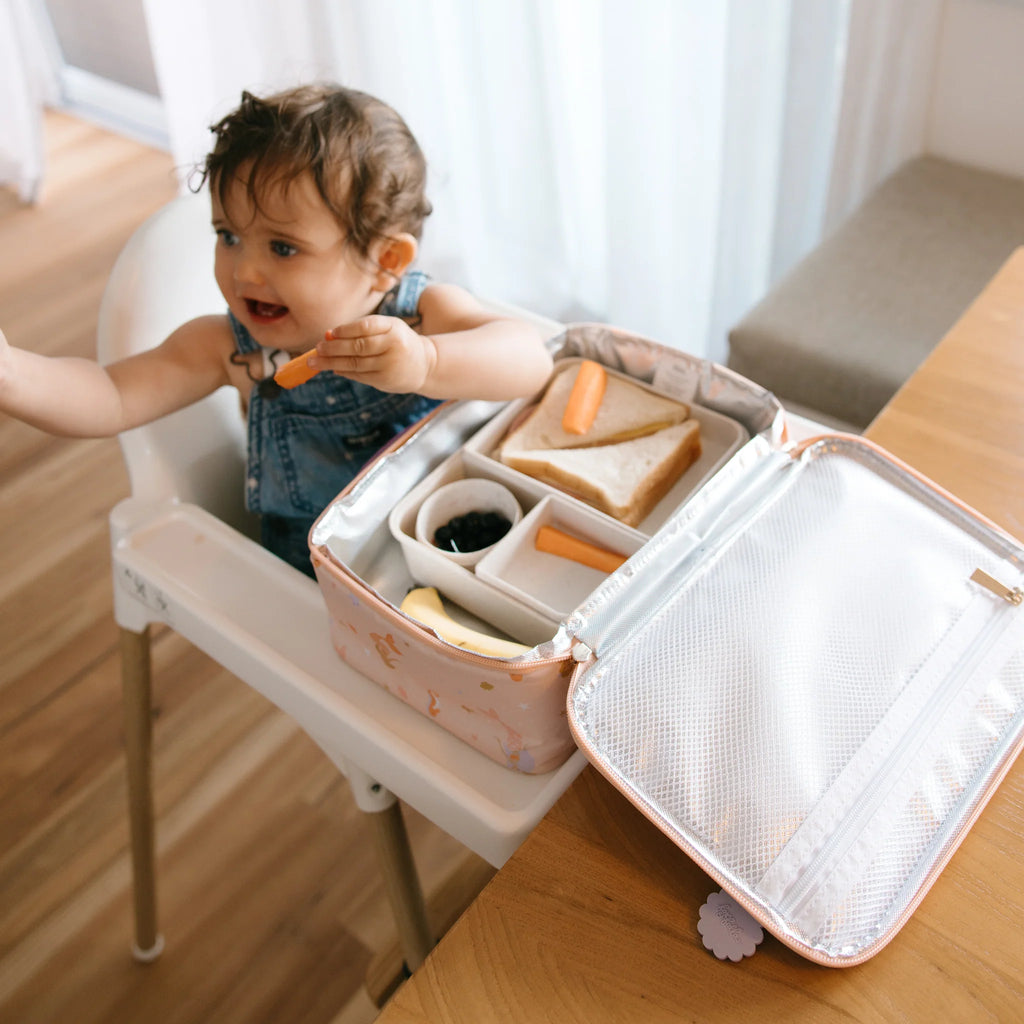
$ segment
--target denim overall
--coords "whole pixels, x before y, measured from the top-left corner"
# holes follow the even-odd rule
[[[313,575],[306,536],[317,516],[388,441],[440,403],[415,394],[391,394],[325,371],[293,389],[251,387],[249,396],[246,507],[261,516],[261,541],[265,547],[308,575]],[[408,319],[417,317],[418,300],[429,279],[421,272],[411,272],[404,277],[396,293],[389,293],[375,312]],[[238,353],[260,352],[261,348],[246,328],[229,313]]]

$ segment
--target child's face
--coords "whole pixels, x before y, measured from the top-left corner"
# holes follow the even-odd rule
[[[283,188],[275,185],[260,195],[260,210],[255,210],[242,183],[235,181],[228,185],[223,206],[216,194],[212,194],[212,221],[216,232],[215,279],[230,309],[263,347],[278,348],[297,354],[313,347],[329,330],[371,313],[380,301],[379,278],[373,267],[347,244],[346,236],[319,194],[311,175],[306,173]]]

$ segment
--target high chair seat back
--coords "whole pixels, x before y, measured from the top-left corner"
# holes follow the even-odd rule
[[[147,220],[124,247],[111,274],[100,308],[97,344],[98,359],[105,364],[156,346],[180,324],[197,316],[224,312],[227,306],[215,282],[213,272],[214,233],[211,226],[209,200],[205,195],[190,194],[178,197]],[[255,526],[244,508],[245,424],[236,390],[226,387],[194,405],[119,436],[134,497],[146,501],[174,500],[196,504],[251,536]]]

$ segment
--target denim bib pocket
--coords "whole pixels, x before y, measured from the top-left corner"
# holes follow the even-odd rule
[[[265,424],[267,431],[266,443],[272,454],[270,460],[262,460],[259,488],[259,511],[292,516],[316,516],[327,506],[369,460],[397,434],[423,416],[437,402],[414,395],[388,395],[360,408],[328,413],[293,410],[274,416]]]

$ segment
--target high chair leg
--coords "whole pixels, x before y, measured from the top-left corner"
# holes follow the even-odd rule
[[[420,966],[436,942],[428,919],[425,902],[399,801],[389,790],[352,762],[343,766],[356,804],[373,826],[380,870],[386,893],[395,921],[401,950],[406,968],[410,973]]]
[[[151,775],[152,747],[150,635],[148,626],[138,633],[122,627],[120,634],[122,670],[124,726],[133,881],[135,937],[132,947],[133,956],[142,963],[157,959],[163,950],[163,937],[157,932],[154,825]]]
[[[411,972],[419,967],[435,943],[434,937],[427,918],[425,903],[417,872],[413,861],[400,803],[395,799],[387,808],[376,812],[368,812],[368,817],[373,821],[381,871],[385,888],[395,919],[406,967]]]

